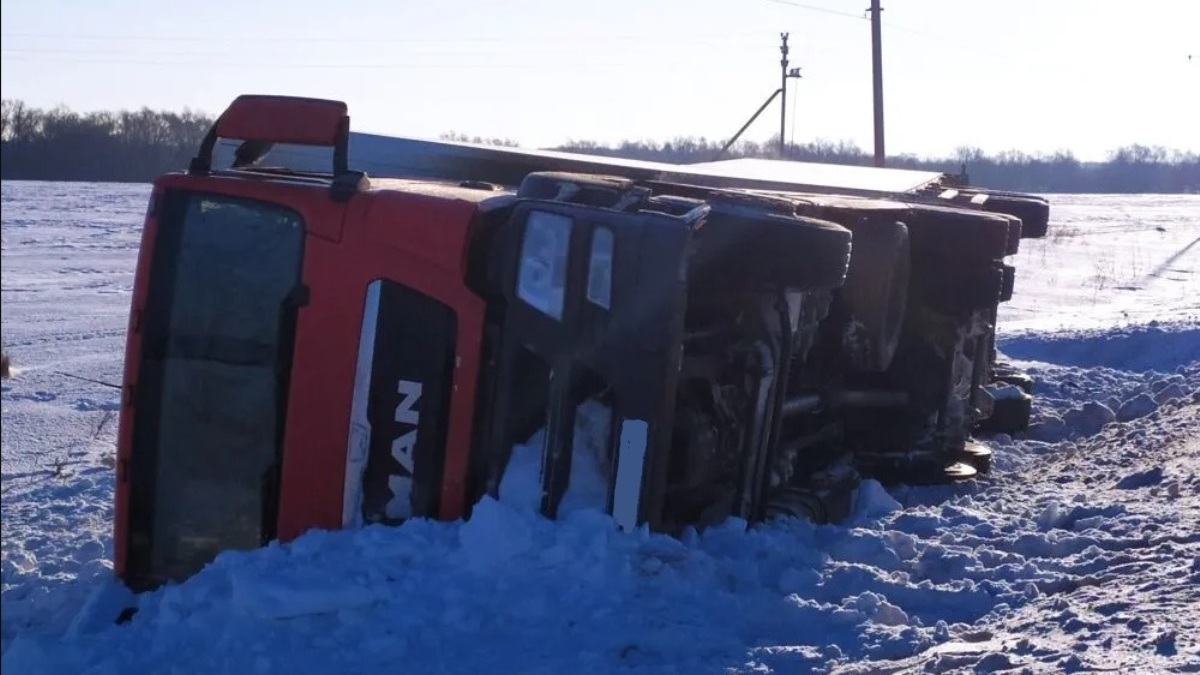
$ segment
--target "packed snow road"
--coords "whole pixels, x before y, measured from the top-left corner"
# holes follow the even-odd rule
[[[3,669],[5,673],[561,673],[854,673],[1120,670],[1129,673],[1200,672],[1200,196],[1057,196],[1050,238],[1022,243],[1015,301],[1003,308],[1001,351],[1028,368],[1036,380],[1036,425],[1020,438],[988,438],[997,455],[994,473],[971,484],[938,488],[861,488],[854,520],[834,527],[784,521],[746,531],[734,523],[686,539],[618,534],[607,519],[584,511],[552,524],[511,503],[485,500],[469,523],[411,522],[400,528],[310,534],[289,545],[224,555],[190,581],[146,595],[134,620],[120,627],[98,620],[116,596],[111,585],[112,454],[125,321],[147,186],[5,182],[3,189],[3,339],[16,371],[3,385]]]

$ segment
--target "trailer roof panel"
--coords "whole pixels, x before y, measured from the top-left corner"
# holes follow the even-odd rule
[[[667,179],[685,181],[690,177],[703,177],[715,179],[726,179],[739,184],[755,183],[765,187],[776,187],[843,189],[856,192],[899,193],[915,191],[941,178],[944,174],[929,171],[749,158],[742,158],[676,166],[670,170]]]
[[[676,164],[570,152],[498,146],[440,140],[430,140],[351,132],[349,144],[350,165],[375,177],[420,178],[455,181],[480,180],[516,187],[528,172],[540,171],[564,171],[615,175],[637,180],[657,180],[723,187],[881,195],[913,192],[943,177],[939,172],[747,158],[688,164]],[[328,149],[282,144],[272,150],[265,163],[288,166],[300,171],[328,171],[330,157]],[[231,156],[233,144],[220,143],[217,156]]]

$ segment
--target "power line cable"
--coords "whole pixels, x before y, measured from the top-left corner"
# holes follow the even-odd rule
[[[240,61],[216,61],[212,60],[186,61],[156,59],[152,60],[132,58],[73,58],[53,55],[45,56],[18,55],[3,57],[6,62],[114,65],[132,65],[158,67],[225,67],[294,70],[313,69],[416,69],[537,70],[545,68],[545,64],[525,63],[485,63],[471,62],[455,63],[405,62],[389,63],[295,63]],[[573,69],[606,68],[630,68],[639,65],[634,62],[591,62],[581,61],[572,64]],[[656,62],[661,65],[685,66],[696,63],[694,59]]]
[[[102,55],[136,56],[140,57],[215,56],[230,56],[229,50],[184,51],[174,50],[167,51],[118,48],[92,48],[24,47],[0,48],[0,54]],[[402,51],[403,56],[420,57],[461,57],[518,56],[522,55],[541,56],[561,55],[561,48],[552,48],[548,45],[542,45],[540,49],[528,50],[526,45],[513,45],[519,49],[508,49],[477,51]],[[646,43],[619,49],[621,54],[676,49],[675,44]],[[265,56],[278,58],[277,53],[269,50],[256,53],[252,50],[239,50],[238,55]],[[723,46],[740,49],[754,46],[757,42],[727,43]]]
[[[503,37],[492,36],[488,37],[472,36],[445,38],[359,37],[298,36],[252,36],[254,43],[348,43],[361,44],[368,43],[401,44],[512,43],[526,44],[531,42],[564,43],[576,44],[585,41],[607,42],[612,41],[659,41],[662,35],[653,34],[637,35],[630,34],[620,35],[609,34],[573,35],[559,33],[553,36],[508,35]],[[184,35],[167,36],[163,35],[133,35],[26,33],[5,33],[0,33],[1,38],[96,41],[237,43],[242,46],[250,36],[230,35],[208,35],[204,36]],[[704,42],[712,40],[726,40],[731,37],[761,37],[761,31],[733,33],[727,31],[713,34],[695,34],[683,37],[673,42]]]
[[[940,46],[951,47],[977,55],[984,55],[1010,62],[1013,58],[1013,52],[994,49],[976,42],[961,41],[949,36],[916,29],[884,19],[880,24],[889,30],[907,34],[928,41],[940,42]],[[862,15],[789,0],[764,0],[764,1],[793,7],[804,10],[855,19],[869,19],[869,10]],[[1188,55],[1188,62],[1200,62],[1200,54],[1194,53]],[[1045,45],[1047,51],[1058,51],[1058,46],[1051,44]],[[1021,52],[1028,52],[1031,45],[1023,45]]]
[[[810,11],[859,20],[865,18],[865,15],[852,13],[819,6],[796,2],[789,0],[765,0],[765,1]]]

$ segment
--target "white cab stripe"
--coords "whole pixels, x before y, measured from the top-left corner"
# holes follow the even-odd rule
[[[648,435],[648,423],[641,420],[623,420],[619,440],[617,472],[613,496],[613,517],[619,528],[628,532],[636,527],[639,508]]]
[[[344,483],[342,523],[344,528],[360,527],[362,523],[361,505],[362,499],[362,481],[368,458],[371,435],[371,427],[367,412],[375,348],[375,339],[380,299],[381,281],[375,280],[367,286],[354,381]]]

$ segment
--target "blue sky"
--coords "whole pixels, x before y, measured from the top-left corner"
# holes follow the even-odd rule
[[[863,11],[870,0],[469,0],[246,1],[113,0],[6,0],[0,7],[3,96],[45,107],[62,103],[79,110],[150,107],[218,112],[240,93],[276,93],[338,98],[349,102],[354,127],[361,131],[428,137],[447,131],[513,138],[528,146],[546,146],[572,138],[605,141],[690,135],[725,138],[734,132],[778,85],[779,32],[790,32],[791,60],[805,76],[791,84],[787,128],[797,141],[846,140],[871,148],[870,30]],[[1083,159],[1101,159],[1109,149],[1136,142],[1200,151],[1200,0],[885,0],[883,45],[888,152],[943,155],[967,144],[989,151],[1070,149]],[[773,107],[746,134],[763,140],[779,128],[779,108]]]

